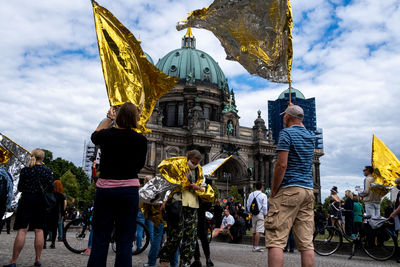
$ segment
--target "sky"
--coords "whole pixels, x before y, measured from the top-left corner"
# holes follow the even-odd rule
[[[334,185],[338,186],[340,198],[344,196],[344,191],[363,184],[362,168],[371,163],[371,146],[373,133],[382,140],[399,159],[400,157],[399,132],[400,128],[400,1],[392,0],[292,0],[294,22],[293,39],[294,58],[292,71],[293,87],[300,90],[307,98],[316,97],[317,127],[323,129],[324,155],[321,159],[321,182],[323,200],[329,193],[329,189]],[[0,132],[29,150],[39,147],[53,151],[54,158],[60,157],[73,162],[80,167],[82,163],[84,143],[105,115],[109,105],[100,63],[91,2],[87,0],[16,0],[3,2],[0,12],[0,33],[2,37],[0,44]],[[98,0],[99,4],[111,11],[142,43],[142,48],[156,62],[170,51],[179,48],[184,31],[178,32],[175,27],[177,22],[186,18],[190,11],[208,6],[212,1],[159,0],[155,1],[139,0]],[[240,118],[240,125],[252,127],[260,108],[263,120],[268,121],[267,101],[276,99],[288,85],[272,83],[259,77],[250,75],[239,63],[226,60],[226,55],[217,38],[210,32],[200,29],[191,29],[197,40],[196,48],[210,54],[219,64],[228,79],[229,87],[234,90]]]

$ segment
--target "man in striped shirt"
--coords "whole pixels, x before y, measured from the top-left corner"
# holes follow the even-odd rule
[[[314,266],[313,234],[314,222],[313,203],[314,203],[312,170],[315,142],[315,137],[303,125],[304,112],[302,108],[296,105],[290,103],[284,113],[283,121],[286,128],[281,131],[277,147],[278,155],[274,171],[271,194],[269,201],[270,207],[265,221],[266,233],[266,245],[269,249],[268,254],[268,267],[283,266],[283,250],[287,242],[290,229],[292,228],[298,250],[301,252],[301,264],[303,267],[308,266]]]

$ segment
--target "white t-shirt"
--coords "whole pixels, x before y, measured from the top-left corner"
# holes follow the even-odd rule
[[[230,216],[224,216],[223,220],[222,221],[222,228],[225,228],[229,223],[230,227],[228,229],[235,223],[235,220],[232,215],[228,215]]]

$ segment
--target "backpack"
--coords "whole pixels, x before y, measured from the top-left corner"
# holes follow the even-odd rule
[[[259,214],[260,210],[258,206],[257,199],[256,199],[257,197],[260,193],[256,196],[255,196],[252,202],[250,207],[250,211],[252,215],[257,215]]]

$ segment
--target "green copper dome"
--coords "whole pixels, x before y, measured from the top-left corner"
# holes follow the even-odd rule
[[[144,53],[145,55],[147,60],[152,64],[154,65],[154,61],[153,60],[150,56],[150,55],[145,52]]]
[[[171,51],[156,63],[156,67],[167,75],[178,77],[192,83],[209,83],[214,85],[221,89],[225,89],[227,85],[227,81],[224,74],[216,61],[211,56],[204,52],[195,48],[196,39],[192,34],[189,27],[188,31],[182,39],[182,48]]]
[[[305,97],[299,90],[292,87],[291,89],[291,93],[295,93],[296,94],[296,98],[305,99]],[[288,94],[289,93],[289,89],[284,90],[279,96],[278,99],[283,99],[285,98],[285,94]]]

